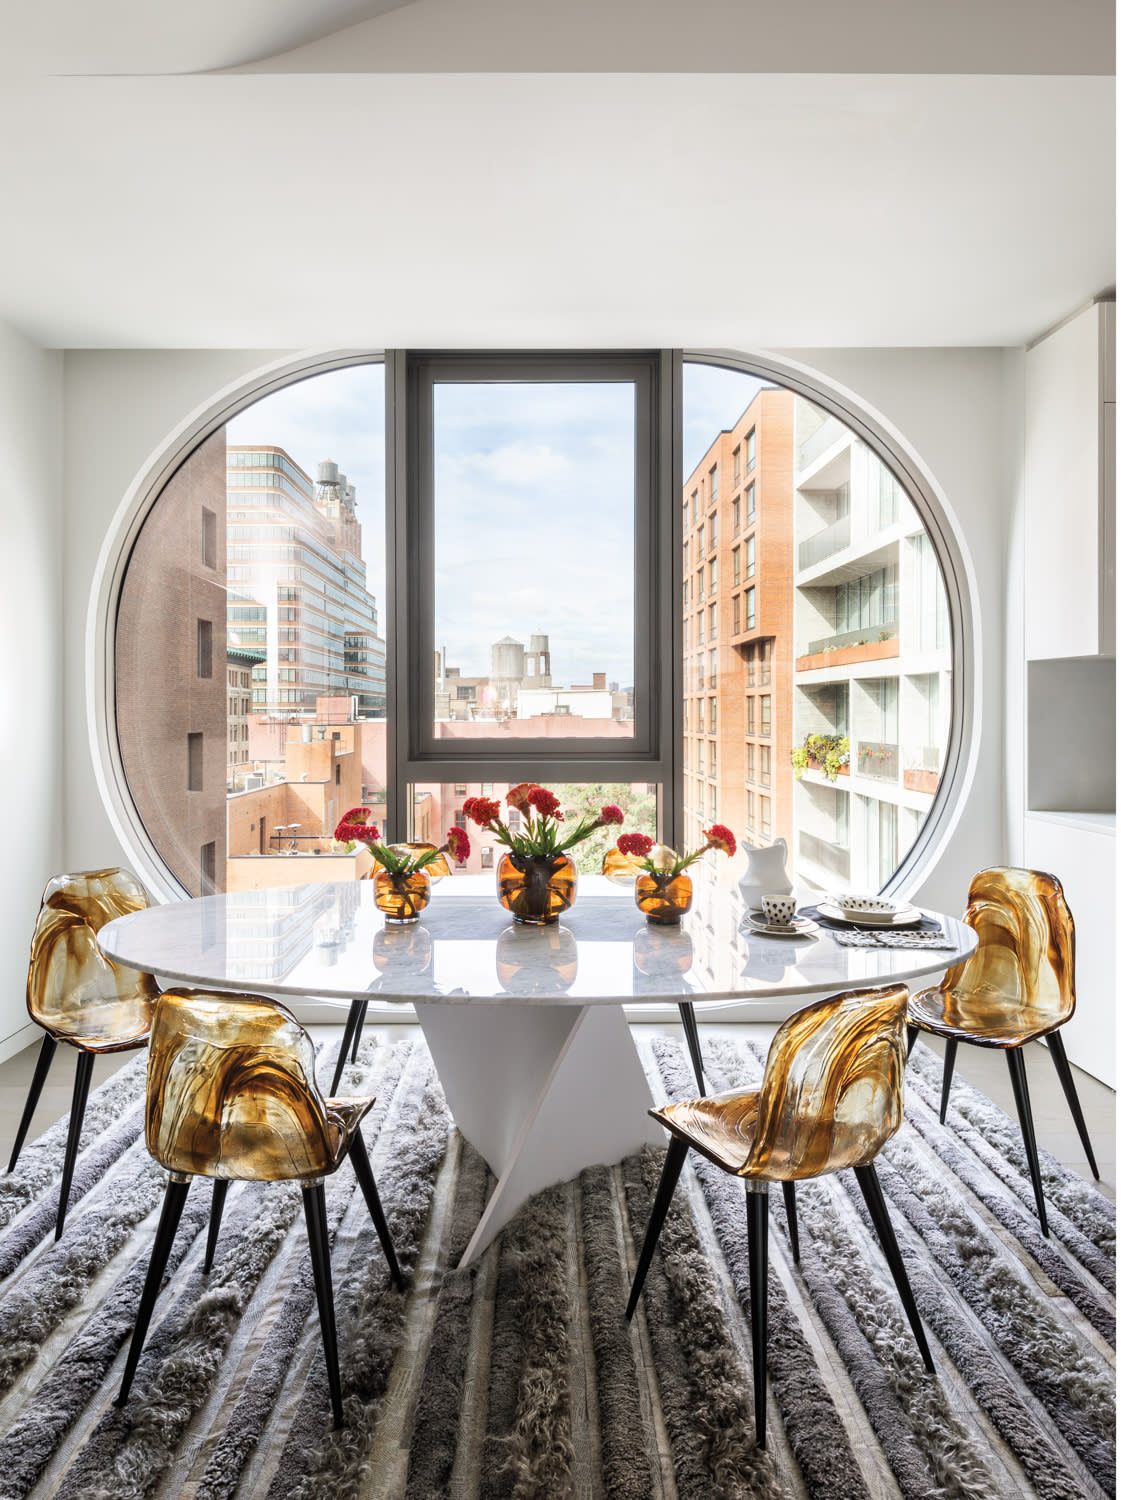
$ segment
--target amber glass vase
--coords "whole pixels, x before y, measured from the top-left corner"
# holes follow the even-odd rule
[[[652,873],[644,871],[637,876],[635,884],[635,901],[649,923],[660,925],[671,925],[678,924],[691,907],[693,888],[691,879],[684,871],[676,876],[660,871]]]
[[[375,875],[375,905],[383,914],[387,923],[410,923],[415,921],[430,902],[431,890],[429,878],[424,870],[408,874],[398,874],[379,867]]]
[[[577,888],[577,871],[574,861],[563,853],[550,856],[523,856],[507,852],[502,855],[497,868],[497,887],[500,903],[520,922],[532,925],[548,925],[556,922],[560,916],[572,906]]]

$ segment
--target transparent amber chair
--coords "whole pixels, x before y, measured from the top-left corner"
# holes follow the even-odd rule
[[[302,1190],[335,1427],[343,1423],[324,1186],[324,1181],[349,1155],[396,1285],[404,1286],[359,1125],[375,1100],[370,1096],[323,1099],[314,1080],[314,1049],[309,1035],[283,1006],[259,996],[175,989],[161,995],[152,1024],[147,1084],[146,1141],[150,1153],[170,1174],[117,1405],[123,1404],[129,1392],[192,1178],[199,1175],[216,1179],[204,1270],[210,1266],[218,1236],[225,1194],[230,1181],[299,1181]]]
[[[964,922],[978,933],[978,947],[970,957],[947,971],[939,985],[913,995],[909,1010],[909,1051],[920,1030],[946,1039],[940,1117],[944,1124],[958,1045],[961,1041],[1005,1051],[1042,1231],[1049,1233],[1022,1046],[1044,1037],[1095,1179],[1098,1169],[1059,1029],[1074,1014],[1074,924],[1059,881],[1049,873],[995,866],[978,873],[971,882]]]
[[[625,1315],[631,1319],[688,1149],[693,1147],[724,1171],[744,1179],[746,1186],[756,1441],[765,1448],[768,1215],[769,1184],[782,1183],[795,1262],[800,1259],[793,1183],[852,1167],[927,1370],[933,1374],[934,1366],[874,1166],[874,1158],[899,1128],[903,1117],[904,1032],[908,991],[902,986],[839,993],[806,1007],[784,1022],[774,1035],[759,1091],[726,1093],[674,1103],[650,1112],[672,1134]]]
[[[153,1006],[159,992],[153,975],[115,964],[102,954],[96,938],[101,928],[113,919],[148,907],[152,903],[142,884],[127,870],[111,868],[54,877],[45,888],[32,941],[26,993],[27,1012],[45,1033],[7,1170],[14,1171],[58,1043],[76,1048],[78,1054],[56,1224],[56,1240],[62,1235],[96,1054],[143,1048],[147,1043]]]

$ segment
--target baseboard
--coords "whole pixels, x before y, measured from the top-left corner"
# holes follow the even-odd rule
[[[41,1028],[30,1020],[0,1042],[0,1063],[15,1055],[42,1038],[44,1034]]]

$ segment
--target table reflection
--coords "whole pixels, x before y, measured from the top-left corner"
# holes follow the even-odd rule
[[[560,923],[542,928],[511,926],[500,933],[497,940],[495,965],[498,981],[506,993],[535,996],[567,993],[571,988],[578,973],[578,948],[576,938],[569,928]]]

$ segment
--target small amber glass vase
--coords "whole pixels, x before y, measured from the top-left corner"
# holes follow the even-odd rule
[[[430,902],[431,888],[428,874],[423,870],[408,874],[398,874],[379,867],[375,875],[375,905],[383,914],[387,923],[405,924],[415,922]]]
[[[676,925],[691,908],[693,888],[691,879],[684,871],[676,876],[661,871],[653,873],[643,871],[637,876],[635,884],[635,902],[649,923],[657,925]]]
[[[506,852],[502,855],[497,868],[497,889],[500,903],[517,921],[530,925],[550,925],[574,904],[577,885],[577,871],[574,861],[563,853],[550,856],[522,856]]]

